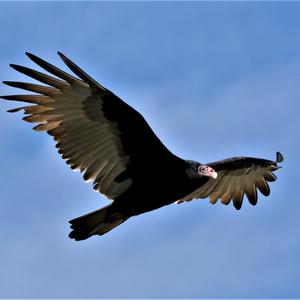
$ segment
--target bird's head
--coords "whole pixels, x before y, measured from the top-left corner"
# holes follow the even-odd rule
[[[200,176],[204,176],[211,177],[215,179],[217,178],[218,174],[214,169],[207,165],[200,165],[198,168],[198,173]]]

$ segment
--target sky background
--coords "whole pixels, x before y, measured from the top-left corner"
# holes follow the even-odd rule
[[[246,200],[240,212],[231,206],[209,204],[207,200],[198,200],[180,205],[173,205],[133,218],[103,237],[94,237],[82,242],[75,242],[67,237],[69,230],[68,220],[96,209],[108,203],[102,196],[92,191],[92,185],[84,183],[79,173],[72,172],[57,153],[52,139],[45,134],[38,134],[31,130],[32,125],[21,121],[22,114],[7,114],[6,110],[17,106],[3,101],[0,105],[0,246],[0,297],[265,297],[300,297],[300,198],[299,166],[300,126],[300,3],[192,2],[135,2],[109,3],[101,2],[83,3],[1,2],[0,7],[1,49],[0,60],[0,80],[29,80],[8,67],[9,62],[34,67],[23,52],[29,51],[66,70],[56,53],[62,51],[97,80],[143,114],[156,133],[171,151],[184,158],[207,162],[234,156],[248,156],[275,159],[275,151],[280,150],[286,158],[277,174],[279,180],[271,185],[271,195],[267,198],[260,194],[257,206],[253,207]],[[0,95],[18,92],[1,84]]]

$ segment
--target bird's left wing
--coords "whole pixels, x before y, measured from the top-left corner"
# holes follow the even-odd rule
[[[111,92],[98,83],[61,53],[58,53],[65,63],[79,78],[74,77],[34,55],[27,53],[30,59],[54,76],[48,75],[29,68],[17,65],[10,65],[16,70],[45,84],[39,85],[30,83],[6,81],[6,85],[34,92],[36,94],[3,96],[1,98],[8,100],[26,102],[34,105],[28,106],[23,106],[9,111],[14,113],[22,109],[28,116],[24,117],[24,121],[40,123],[34,129],[38,131],[46,131],[54,137],[59,152],[72,169],[77,169],[84,173],[84,179],[94,181],[94,189],[102,193],[111,199],[116,199],[129,188],[137,176],[144,186],[149,187],[146,169],[157,168],[161,170],[164,162],[168,161],[173,162],[180,160],[165,147],[154,133],[141,114],[135,110]]]
[[[268,196],[270,193],[270,189],[268,183],[276,180],[276,176],[273,172],[280,168],[277,163],[283,161],[283,157],[278,151],[277,153],[276,161],[273,161],[248,157],[237,157],[223,160],[206,164],[214,169],[218,175],[217,179],[211,178],[203,185],[192,193],[177,202],[181,203],[185,201],[190,201],[196,198],[205,198],[209,197],[212,204],[214,204],[220,199],[223,204],[228,205],[232,199],[235,208],[240,209],[242,205],[244,195],[246,195],[249,201],[252,205],[256,205],[257,201],[257,188],[263,195]]]

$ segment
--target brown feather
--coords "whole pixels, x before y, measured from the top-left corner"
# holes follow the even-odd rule
[[[255,206],[257,203],[257,192],[254,182],[252,185],[247,187],[247,189],[246,193],[249,203]]]
[[[73,62],[60,52],[58,52],[58,54],[67,66],[79,77],[85,82],[89,84],[92,88],[106,90],[105,88],[98,83],[80,68]]]
[[[44,86],[40,85],[22,82],[7,81],[3,81],[3,83],[9,86],[19,88],[30,91],[46,95],[52,95],[60,92],[59,91],[59,90],[53,87]]]
[[[34,62],[45,70],[62,79],[70,83],[71,84],[77,83],[78,84],[84,84],[83,82],[78,79],[54,66],[42,59],[30,53],[26,52],[26,55]]]
[[[264,196],[268,196],[270,193],[270,189],[268,184],[264,178],[259,178],[261,179],[256,182],[257,187],[259,190]]]
[[[9,95],[7,96],[0,96],[0,98],[7,100],[15,101],[19,101],[23,102],[39,104],[44,104],[48,103],[52,101],[48,96],[42,95]]]
[[[245,191],[238,189],[240,190],[236,190],[233,194],[233,203],[234,207],[238,210],[241,208],[243,200],[244,192]]]
[[[269,181],[270,182],[274,182],[277,178],[275,174],[274,174],[270,171],[268,171],[265,175],[265,179]]]
[[[17,71],[30,77],[44,83],[57,88],[60,89],[68,86],[68,84],[67,83],[63,81],[52,77],[45,74],[26,67],[21,66],[13,64],[10,64],[11,67]]]
[[[44,124],[41,124],[34,127],[33,130],[38,131],[46,131],[54,129],[54,128],[58,127],[61,121],[55,121],[57,122],[52,122]]]

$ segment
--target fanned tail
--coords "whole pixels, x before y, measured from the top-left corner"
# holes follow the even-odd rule
[[[119,225],[129,218],[119,211],[114,211],[112,204],[109,205],[104,207],[100,209],[77,218],[70,221],[72,231],[70,232],[69,237],[77,241],[81,240],[85,240],[93,235],[103,235]]]

